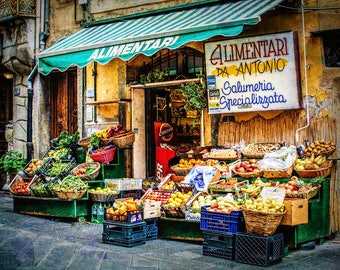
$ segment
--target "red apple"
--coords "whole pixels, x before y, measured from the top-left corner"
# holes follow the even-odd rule
[[[241,163],[241,167],[245,167],[248,163],[249,162],[244,161],[242,162]]]
[[[239,172],[244,173],[246,171],[244,167],[240,167],[238,171]]]
[[[254,169],[258,168],[258,165],[254,163],[253,162],[250,166]]]

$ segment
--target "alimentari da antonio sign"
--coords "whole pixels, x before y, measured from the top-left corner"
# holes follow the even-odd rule
[[[205,48],[208,92],[208,101],[209,113],[230,113],[255,111],[295,109],[301,107],[301,93],[298,58],[297,51],[297,40],[296,33],[292,32],[267,35],[228,40],[217,42],[206,43]]]

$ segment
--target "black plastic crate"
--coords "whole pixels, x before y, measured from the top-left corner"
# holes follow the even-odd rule
[[[146,224],[145,230],[146,234],[146,240],[153,240],[158,238],[158,233],[157,218],[152,218],[154,219],[149,219],[145,220]]]
[[[107,234],[103,233],[102,236],[102,243],[108,244],[121,246],[128,247],[133,247],[139,245],[145,244],[146,242],[146,238],[144,237],[132,239],[114,239],[110,238]]]
[[[243,233],[236,233],[236,248],[235,261],[237,262],[262,266],[269,266],[281,262],[284,255],[284,239],[282,233],[269,236],[264,236],[255,234]]]
[[[129,224],[125,224],[114,222],[110,222],[104,221],[103,224],[103,234],[107,235],[109,239],[120,240],[132,240],[141,238],[146,237],[146,223],[144,222],[135,223]]]
[[[204,235],[203,250],[203,255],[213,256],[227,259],[232,260],[236,259],[235,258],[235,234],[229,233],[218,234],[216,233],[208,233],[204,232],[203,235]]]

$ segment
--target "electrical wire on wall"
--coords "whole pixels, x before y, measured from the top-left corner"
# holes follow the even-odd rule
[[[302,0],[301,3],[301,8],[302,26],[303,46],[303,53],[304,69],[305,89],[305,93],[306,97],[305,99],[306,107],[305,105],[306,111],[306,125],[297,129],[295,133],[295,143],[298,144],[299,142],[299,132],[304,129],[305,129],[310,126],[309,106],[309,97],[308,86],[307,69],[306,50],[306,42],[305,25],[305,21],[304,12],[305,14],[304,5],[304,1]]]

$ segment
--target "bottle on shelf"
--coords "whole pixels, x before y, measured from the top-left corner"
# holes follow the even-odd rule
[[[102,224],[104,220],[105,212],[105,208],[103,203],[101,202],[100,201],[97,207],[97,223]]]
[[[97,202],[95,202],[92,204],[91,215],[91,222],[94,223],[98,223],[97,216],[98,209],[97,208]]]

